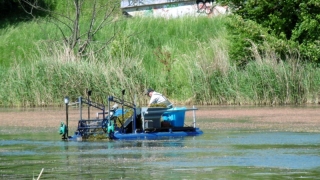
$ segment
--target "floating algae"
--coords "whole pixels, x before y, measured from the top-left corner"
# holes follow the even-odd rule
[[[86,140],[92,141],[97,140],[110,140],[108,136],[106,134],[104,129],[100,128],[101,129],[95,129],[91,131],[91,135],[90,135],[86,137],[82,137]]]
[[[162,103],[158,103],[160,104],[151,104],[150,107],[160,107],[167,108],[167,105]]]
[[[121,115],[117,117],[116,121],[116,125],[117,127],[121,127],[128,118],[132,117],[132,116],[134,113],[132,109],[126,109],[124,110],[125,114],[124,112],[123,116]]]
[[[91,130],[91,134],[86,137],[83,138],[86,140],[92,141],[99,140],[110,140],[106,132],[106,129],[100,128],[101,129],[97,129]],[[123,115],[115,116],[112,118],[111,119],[114,120],[113,118],[116,118],[115,119],[115,123],[117,128],[118,127],[124,126],[123,125],[126,119],[131,118],[134,113],[132,109],[125,109],[124,111],[125,113]]]

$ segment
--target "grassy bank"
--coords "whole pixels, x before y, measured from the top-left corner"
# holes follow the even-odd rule
[[[136,98],[140,106],[145,104],[148,98],[142,95],[145,88],[151,87],[164,94],[177,104],[279,104],[314,103],[318,101],[318,97],[320,82],[320,71],[314,64],[305,63],[297,57],[289,57],[284,61],[274,56],[271,48],[263,54],[252,51],[256,55],[256,59],[240,68],[229,58],[230,44],[232,40],[225,25],[226,18],[200,18],[161,19],[139,18],[122,19],[114,26],[106,27],[97,37],[99,41],[107,38],[110,34],[117,32],[115,38],[106,49],[98,54],[93,53],[85,59],[79,59],[66,54],[66,50],[59,40],[59,33],[54,25],[34,22],[20,24],[0,30],[1,64],[0,81],[0,106],[37,106],[62,104],[64,96],[69,95],[74,101],[79,96],[85,96],[86,89],[93,90],[92,99],[101,102],[105,102],[107,95],[120,96],[121,90],[126,89],[126,99],[132,101]],[[99,46],[98,40],[94,45]],[[9,41],[11,45],[6,49]]]

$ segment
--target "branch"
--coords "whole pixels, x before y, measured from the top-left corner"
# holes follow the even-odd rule
[[[107,14],[106,12],[106,16],[105,14],[104,18],[98,26],[94,32],[95,33],[101,29],[102,29],[104,24],[106,21],[114,11],[115,10],[115,6],[113,6],[112,10]],[[110,20],[109,22],[111,22]]]
[[[52,21],[58,28],[61,33],[63,37],[63,39],[65,43],[65,44],[69,44],[69,40],[63,31],[60,26],[53,21]]]
[[[97,53],[101,51],[106,48],[107,45],[115,38],[116,34],[115,31],[116,33],[116,28],[115,30],[116,24],[114,27],[114,32],[113,30],[114,33],[112,37],[110,38],[109,39],[109,40],[104,43],[106,45],[102,46],[103,47],[94,52]]]
[[[92,16],[91,19],[89,29],[86,34],[87,34],[87,38],[83,44],[81,46],[78,51],[81,55],[84,52],[87,46],[90,42],[95,33],[92,33],[94,23],[96,16],[96,0],[94,0],[93,8],[92,12]]]
[[[79,0],[74,0],[74,4],[76,11],[76,16],[74,22],[73,20],[74,25],[73,23],[72,39],[72,44],[71,42],[70,46],[73,50],[76,46],[77,44],[77,42],[79,39],[79,27],[80,15],[80,11],[82,3],[79,4]]]
[[[59,16],[68,20],[72,22],[74,21],[69,17],[64,15],[65,14],[58,13],[49,9],[46,9],[40,6],[36,5],[37,4],[37,0],[33,3],[32,3],[28,0],[18,0],[24,11],[29,14],[33,16],[33,14],[32,10],[34,9],[48,13],[53,17],[55,16],[59,17]],[[23,2],[30,6],[31,8],[30,12],[27,11],[27,8],[26,10],[21,2]]]
[[[91,20],[89,29],[87,33],[87,38],[86,40],[81,47],[80,47],[78,52],[81,54],[85,51],[86,47],[89,45],[93,38],[96,33],[104,27],[106,23],[112,22],[114,20],[107,21],[107,20],[115,10],[115,6],[114,5],[110,12],[108,13],[107,14],[108,10],[106,13],[103,20],[100,23],[96,29],[94,29],[94,23],[96,18],[97,10],[96,4],[96,0],[94,1],[93,10],[93,11]],[[115,35],[114,35],[106,42],[105,46],[106,45],[109,43],[114,39]],[[105,48],[106,47],[102,47],[99,51]],[[107,7],[107,5],[106,5],[102,7]],[[82,37],[83,35],[79,36]],[[102,9],[101,7],[100,9]]]
[[[36,17],[33,15],[33,8],[31,5],[30,13],[26,8],[25,10],[24,4],[20,1],[22,0],[20,0],[18,1],[22,8],[26,13],[30,15],[34,18]],[[27,2],[23,1],[24,2],[26,3]],[[28,4],[29,3],[27,3],[27,4]]]

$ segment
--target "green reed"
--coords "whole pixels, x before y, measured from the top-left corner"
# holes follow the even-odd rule
[[[3,55],[2,62],[0,77],[0,105],[13,106],[33,106],[62,105],[64,96],[68,96],[74,101],[80,96],[85,96],[88,89],[93,90],[92,99],[105,104],[108,95],[121,96],[121,90],[126,89],[125,99],[132,102],[136,100],[139,105],[145,105],[148,99],[143,93],[145,88],[151,87],[164,94],[176,104],[272,104],[316,103],[318,99],[320,80],[319,68],[310,63],[306,63],[295,56],[290,56],[287,61],[283,61],[275,56],[271,48],[262,55],[252,50],[256,58],[245,66],[240,68],[231,61],[229,57],[230,39],[224,25],[224,18],[186,17],[187,18],[167,19],[137,18],[121,19],[116,24],[117,33],[113,41],[102,51],[95,53],[96,47],[99,47],[99,42],[109,37],[108,33],[113,32],[114,26],[107,27],[97,36],[99,41],[95,42],[85,58],[80,58],[73,54],[66,53],[66,48],[59,41],[55,40],[58,36],[57,29],[50,24],[44,28],[46,33],[36,29],[36,22],[22,24],[2,30],[1,36],[6,38],[0,41],[0,46],[4,47],[8,39],[12,40],[11,52],[17,52],[16,56]],[[37,32],[36,36],[29,36],[33,32]],[[28,41],[20,44],[20,40]],[[18,33],[20,38],[14,38]],[[2,50],[0,54],[6,54]],[[19,34],[21,30],[26,31]],[[19,49],[15,46],[19,44]]]

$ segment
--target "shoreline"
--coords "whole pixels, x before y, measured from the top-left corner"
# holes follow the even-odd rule
[[[277,131],[308,132],[320,132],[320,121],[319,114],[320,116],[319,106],[287,107],[286,106],[280,107],[244,107],[240,106],[234,107],[229,107],[215,106],[213,107],[201,107],[196,111],[197,127],[198,127],[204,130],[254,130]],[[52,128],[58,128],[61,122],[65,122],[66,116],[65,112],[63,108],[43,108],[39,109],[33,109],[21,111],[22,110],[0,111],[0,126],[5,127],[16,127],[45,128],[43,129]],[[70,109],[68,118],[69,120],[69,125],[70,129],[76,128],[79,117],[79,111],[76,109]],[[185,124],[192,124],[193,113],[192,112],[186,112],[186,117]],[[96,119],[96,111],[91,109],[90,115],[90,119]],[[87,118],[89,116],[85,108],[82,114],[83,118]]]

